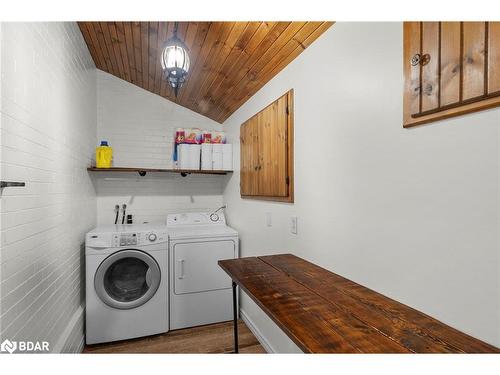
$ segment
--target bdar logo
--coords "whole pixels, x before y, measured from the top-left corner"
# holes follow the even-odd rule
[[[0,351],[3,352],[8,352],[12,354],[17,348],[17,343],[15,342],[11,342],[11,341],[7,339],[3,341],[0,346]]]

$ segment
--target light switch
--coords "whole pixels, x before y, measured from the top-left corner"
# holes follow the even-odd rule
[[[292,234],[297,234],[298,229],[297,227],[298,223],[297,222],[298,220],[296,216],[292,216],[290,222],[290,230]]]
[[[266,224],[268,227],[272,227],[272,214],[270,212],[266,212]]]

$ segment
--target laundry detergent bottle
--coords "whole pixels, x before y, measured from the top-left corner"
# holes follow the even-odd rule
[[[113,152],[112,147],[109,146],[107,141],[101,141],[101,145],[96,148],[96,167],[99,168],[111,168],[112,164]]]

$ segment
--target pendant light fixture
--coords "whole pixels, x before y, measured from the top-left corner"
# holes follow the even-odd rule
[[[165,74],[165,76],[169,84],[173,88],[176,98],[178,95],[178,91],[182,86],[186,79],[189,69],[190,62],[188,53],[188,49],[184,43],[177,37],[178,22],[174,22],[174,27],[173,36],[166,42],[161,55],[161,64]]]

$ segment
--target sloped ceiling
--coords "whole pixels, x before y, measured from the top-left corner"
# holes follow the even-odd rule
[[[173,33],[174,22],[79,22],[80,28],[97,68],[109,73],[221,123],[222,123],[248,99],[300,54],[307,47],[331,26],[334,22],[179,22],[178,36],[188,45],[191,63],[188,79],[180,91],[177,99],[164,79],[160,61],[160,56],[164,43]]]

